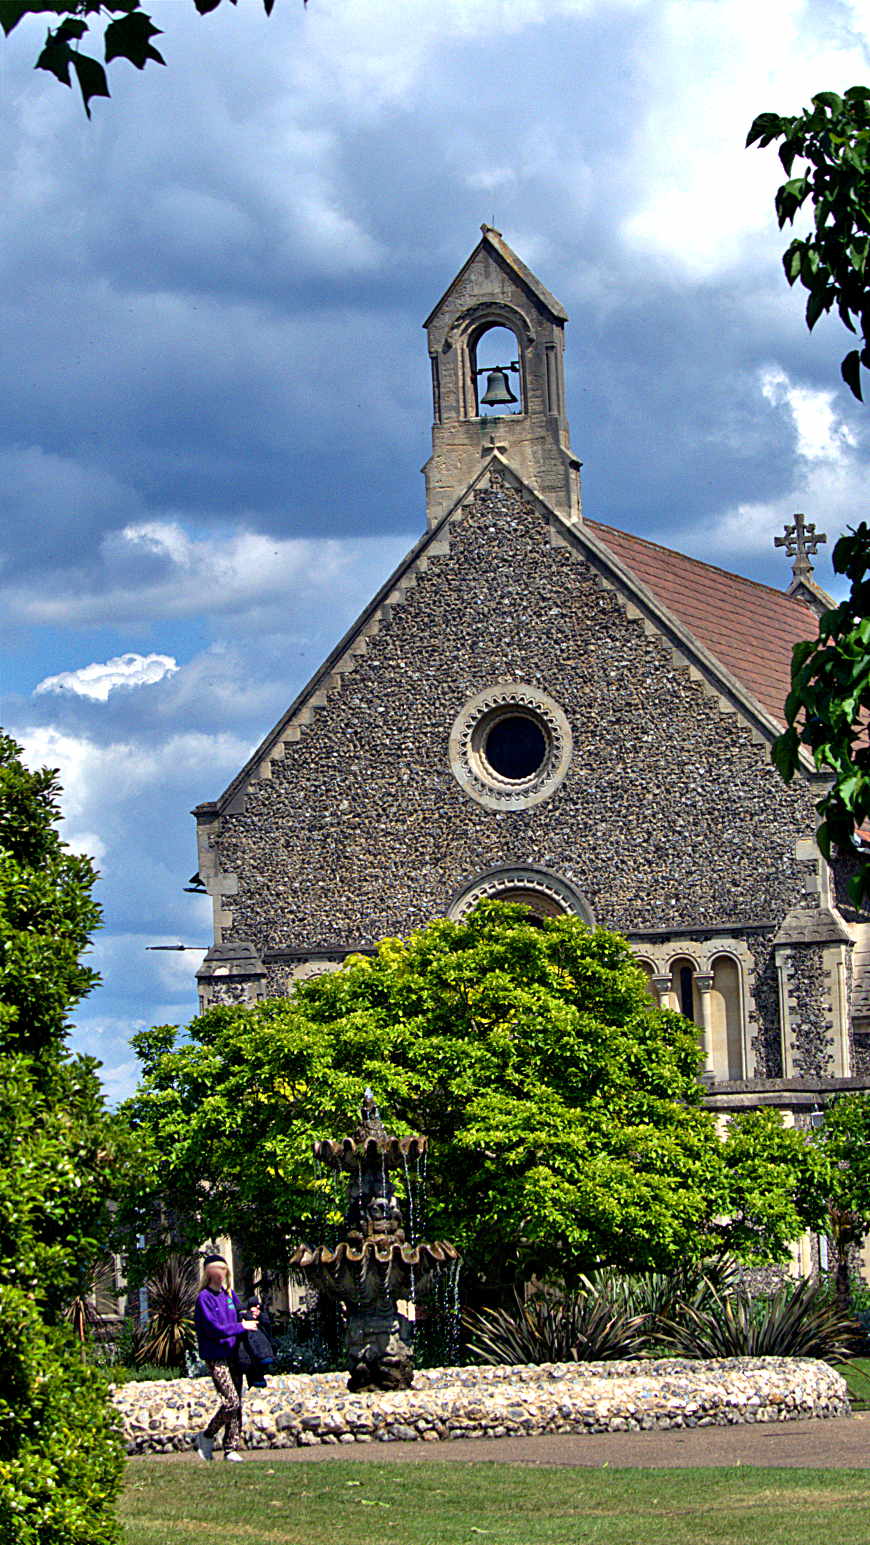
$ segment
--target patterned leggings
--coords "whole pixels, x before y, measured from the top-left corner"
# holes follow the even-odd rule
[[[242,1419],[241,1375],[231,1371],[227,1361],[207,1362],[214,1384],[222,1403],[205,1430],[206,1437],[215,1438],[221,1427],[225,1427],[223,1447],[224,1453],[236,1450],[240,1447]]]

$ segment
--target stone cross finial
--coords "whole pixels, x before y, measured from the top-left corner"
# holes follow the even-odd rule
[[[774,540],[775,547],[785,547],[787,556],[794,559],[792,571],[795,581],[808,580],[814,571],[810,558],[815,555],[819,544],[828,541],[825,533],[816,533],[814,523],[807,522],[803,513],[795,512],[792,524],[786,524],[783,536],[777,536]]]

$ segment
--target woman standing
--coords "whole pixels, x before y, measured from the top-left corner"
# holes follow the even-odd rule
[[[221,1401],[219,1408],[203,1432],[196,1436],[196,1450],[203,1460],[212,1460],[216,1434],[224,1427],[223,1455],[225,1460],[239,1462],[242,1458],[238,1451],[241,1438],[242,1412],[242,1375],[232,1365],[232,1357],[239,1338],[249,1329],[255,1328],[253,1322],[242,1321],[239,1301],[231,1286],[229,1264],[221,1255],[211,1255],[205,1258],[202,1282],[195,1308],[195,1323],[199,1355],[206,1363]]]

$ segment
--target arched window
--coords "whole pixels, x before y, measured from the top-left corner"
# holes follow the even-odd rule
[[[671,964],[671,992],[680,1011],[685,1017],[701,1025],[699,994],[695,983],[696,963],[690,957],[677,957]]]
[[[720,1080],[737,1080],[745,1078],[743,1042],[743,1011],[741,974],[738,962],[729,955],[718,955],[712,962],[713,985],[710,994],[710,1033],[712,1066],[715,1077]]]
[[[478,417],[524,413],[521,351],[517,337],[511,329],[500,325],[482,327],[470,340],[469,360],[474,391],[475,410]],[[492,401],[483,400],[489,395]]]
[[[643,973],[649,998],[651,1002],[655,1007],[659,1008],[659,996],[652,984],[653,977],[657,975],[655,966],[649,961],[645,959],[639,959],[637,963]]]

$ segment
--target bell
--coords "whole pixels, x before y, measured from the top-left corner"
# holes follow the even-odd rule
[[[494,368],[488,372],[486,391],[481,399],[482,405],[492,406],[516,403],[518,399],[511,390],[506,373],[502,368]]]

